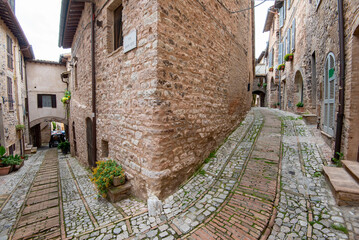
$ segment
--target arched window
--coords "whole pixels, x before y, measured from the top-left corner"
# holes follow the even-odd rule
[[[334,136],[335,106],[335,86],[336,82],[335,65],[335,57],[333,53],[329,53],[327,57],[325,65],[324,80],[324,105],[323,112],[324,116],[323,127],[325,132],[332,136]]]

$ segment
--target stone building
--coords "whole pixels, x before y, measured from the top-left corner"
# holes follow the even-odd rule
[[[267,105],[266,93],[267,85],[266,67],[265,60],[264,55],[265,57],[265,51],[263,51],[256,61],[255,72],[255,77],[253,81],[252,92],[253,95],[252,106],[261,107],[266,107]]]
[[[230,12],[249,8],[253,3],[249,0],[231,0],[222,5],[215,1],[135,0],[122,1],[118,0],[97,0],[95,4],[62,0],[59,46],[72,49],[70,86],[72,97],[70,103],[70,123],[72,153],[82,162],[94,166],[96,160],[115,159],[123,165],[132,184],[133,194],[145,199],[152,195],[162,199],[170,194],[195,172],[209,153],[217,148],[231,131],[236,128],[250,107],[252,94],[250,89],[254,73],[253,10],[247,10],[236,13]]]
[[[27,128],[27,116],[28,110],[26,107],[26,91],[25,60],[35,58],[32,49],[14,13],[14,1],[9,1],[0,0],[0,56],[0,94],[1,98],[0,105],[0,144],[6,148],[8,154],[23,154],[24,152],[27,140],[26,136]]]
[[[275,106],[278,101],[282,110],[297,111],[296,103],[303,102],[305,113],[315,115],[323,136],[335,152],[342,152],[346,158],[355,160],[357,158],[359,141],[359,133],[353,125],[354,122],[358,122],[356,92],[356,84],[354,83],[352,59],[355,42],[355,23],[359,1],[339,1],[344,3],[345,53],[345,59],[341,63],[340,36],[339,31],[338,0],[332,0],[325,1],[319,0],[307,1],[285,0],[276,0],[273,6],[269,8],[264,30],[270,32],[267,56],[268,100],[270,106]],[[340,82],[341,64],[345,67],[345,102],[340,105]],[[340,106],[345,106],[343,125],[338,120],[340,114]],[[293,54],[293,59],[288,61],[283,60],[287,54]],[[284,64],[284,70],[277,69],[280,64]],[[343,126],[343,132],[339,129]]]
[[[32,145],[39,147],[44,143],[49,143],[51,131],[51,121],[68,124],[66,107],[61,101],[62,97],[64,97],[68,84],[66,83],[67,79],[62,79],[61,74],[67,71],[65,63],[40,60],[32,60],[30,61],[26,61],[27,85],[28,92],[29,112],[29,122]]]

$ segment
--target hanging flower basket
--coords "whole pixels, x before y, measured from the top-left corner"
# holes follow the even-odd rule
[[[62,103],[65,104],[69,104],[71,97],[71,92],[69,91],[65,91],[65,95],[61,100]]]
[[[285,68],[285,64],[281,64],[276,68],[279,70],[284,70]]]
[[[288,61],[292,61],[293,59],[293,53],[289,53],[291,54],[286,54],[284,58],[284,60],[288,62]]]
[[[272,71],[274,70],[272,66],[270,69],[269,67],[269,72],[274,72]]]

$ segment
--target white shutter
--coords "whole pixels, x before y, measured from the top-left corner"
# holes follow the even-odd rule
[[[286,51],[286,37],[284,37],[283,44],[283,48],[282,46],[283,50],[282,49],[283,53],[283,57],[282,55],[283,59],[286,54],[287,54]]]
[[[286,7],[286,2],[288,1],[284,0],[283,11],[283,20],[286,19],[286,12],[287,8]]]
[[[296,27],[296,22],[294,21],[296,21],[294,18],[292,25],[292,52],[295,48],[295,41]]]
[[[278,63],[279,65],[283,63],[282,47],[282,43],[280,43],[279,46],[278,52],[279,50],[278,57]]]
[[[279,17],[280,17],[279,21],[280,27],[283,27],[284,17],[283,19],[284,15],[283,7],[281,7],[279,11]]]

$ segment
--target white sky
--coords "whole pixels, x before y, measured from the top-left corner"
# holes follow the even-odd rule
[[[269,35],[269,32],[263,33],[264,25],[266,19],[267,13],[268,8],[274,4],[274,1],[268,0],[270,1],[266,2],[255,8],[255,57],[257,58],[260,54],[261,52],[265,50]],[[262,1],[255,0],[255,4],[261,3]]]
[[[22,28],[30,44],[32,45],[36,59],[58,61],[61,53],[66,53],[70,52],[70,49],[62,49],[58,47],[59,27],[61,4],[61,0],[16,0],[15,12]]]
[[[29,42],[33,47],[34,53],[36,59],[58,61],[61,53],[66,53],[70,52],[70,49],[62,49],[58,47],[59,25],[61,6],[61,0],[16,0],[16,5],[15,9],[16,15]],[[257,58],[264,49],[265,51],[266,43],[268,40],[268,33],[263,33],[264,22],[267,14],[267,9],[275,2],[272,0],[268,0],[268,4],[267,2],[255,8],[255,34],[256,40],[255,49],[256,47],[255,55]],[[255,5],[263,1],[261,0],[256,0]]]

